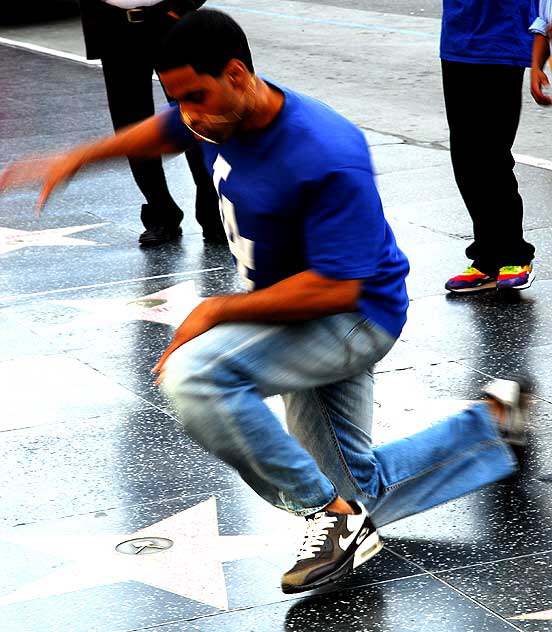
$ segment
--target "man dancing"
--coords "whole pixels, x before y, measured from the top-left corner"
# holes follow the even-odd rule
[[[112,137],[39,162],[21,162],[6,170],[0,180],[0,188],[42,179],[41,205],[56,185],[87,163],[121,155],[149,156],[185,150],[194,137],[200,141],[217,190],[230,247],[250,292],[204,299],[184,321],[154,370],[188,433],[206,449],[236,469],[246,482],[269,503],[307,519],[307,532],[296,563],[281,579],[284,592],[307,591],[335,580],[376,554],[382,546],[375,527],[418,512],[510,475],[517,466],[508,442],[524,442],[520,386],[516,381],[497,380],[485,389],[487,400],[416,435],[373,449],[371,439],[373,365],[393,346],[405,322],[408,299],[404,285],[409,265],[384,217],[364,136],[355,126],[322,103],[255,75],[245,33],[226,13],[201,9],[178,22],[167,39],[158,69],[166,90],[178,105]],[[284,395],[288,433],[264,402],[264,397]]]

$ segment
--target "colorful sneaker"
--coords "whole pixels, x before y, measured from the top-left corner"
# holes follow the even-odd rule
[[[445,289],[446,289],[452,292],[474,292],[497,287],[496,286],[496,279],[480,271],[472,266],[468,266],[464,272],[460,275],[450,278],[445,285]]]
[[[295,593],[315,589],[337,580],[350,571],[367,561],[379,552],[383,546],[378,534],[363,505],[354,501],[348,501],[358,514],[341,514],[328,511],[320,511],[307,519],[307,528],[304,541],[299,551],[296,563],[282,578],[282,589],[284,593]]]
[[[496,284],[497,289],[507,289],[522,290],[530,287],[535,277],[535,273],[532,265],[529,264],[524,266],[504,266],[500,268]]]

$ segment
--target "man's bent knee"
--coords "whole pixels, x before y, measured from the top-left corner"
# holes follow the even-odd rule
[[[211,349],[191,344],[185,344],[170,355],[165,365],[161,383],[162,389],[181,416],[182,423],[187,427],[195,417],[203,418],[207,415],[211,415],[215,404],[222,399],[227,391],[235,386],[239,379],[229,364],[220,353]]]
[[[192,414],[195,407],[207,396],[214,386],[209,376],[211,363],[216,360],[199,349],[188,349],[187,345],[183,345],[171,354],[167,360],[163,372],[161,386],[164,393],[179,411],[182,407]]]
[[[210,358],[201,353],[187,353],[186,344],[172,354],[167,361],[162,382],[162,389],[169,399],[178,416],[178,420],[188,435],[210,452],[228,462],[227,450],[231,441],[230,425],[221,422],[231,412],[225,404],[225,394],[233,390],[239,382],[238,376],[220,357]]]

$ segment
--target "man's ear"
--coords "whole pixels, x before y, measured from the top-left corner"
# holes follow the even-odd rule
[[[236,87],[245,87],[250,79],[250,73],[249,71],[243,62],[237,59],[231,59],[225,67],[224,72],[231,84]]]

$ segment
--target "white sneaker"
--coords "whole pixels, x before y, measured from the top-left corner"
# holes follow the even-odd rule
[[[349,501],[350,505],[356,510],[356,514],[340,514],[329,511],[321,511],[307,518],[307,527],[304,541],[298,554],[296,564],[282,576],[282,589],[284,593],[295,593],[314,589],[336,581],[347,573],[370,559],[380,551],[383,545],[374,526],[362,504],[355,501]]]
[[[529,380],[523,376],[510,379],[495,379],[483,387],[482,393],[495,400],[504,406],[505,410],[505,418],[503,422],[498,423],[500,431],[505,441],[513,445],[524,446],[527,444],[527,417],[526,413],[527,403],[527,396],[531,390],[531,386]]]

